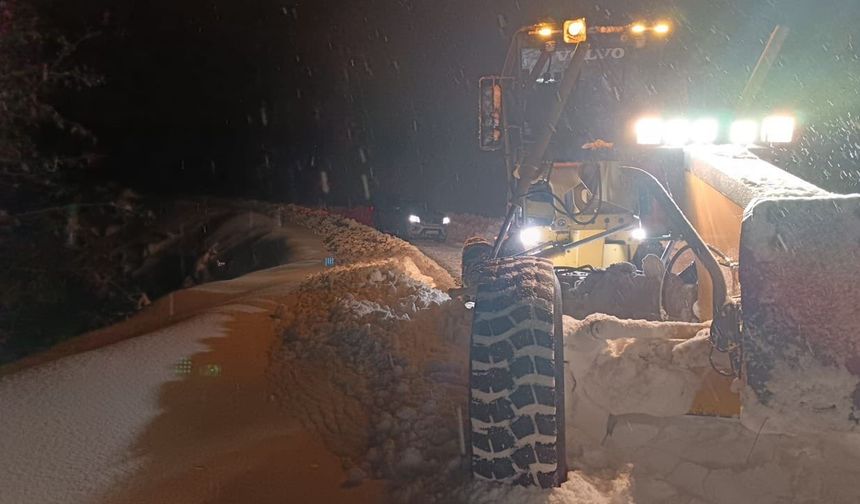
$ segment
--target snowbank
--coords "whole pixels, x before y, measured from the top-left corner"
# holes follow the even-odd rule
[[[325,244],[340,264],[345,264],[394,258],[404,260],[408,259],[417,271],[424,275],[431,286],[444,290],[455,287],[455,281],[448,272],[423,254],[415,247],[400,239],[380,233],[358,222],[320,210],[310,209],[293,205],[273,207],[270,211],[286,221],[307,227],[322,237]]]
[[[580,322],[565,316],[565,345],[571,388],[567,390],[566,417],[568,465],[590,474],[597,472],[612,481],[629,480],[630,492],[627,502],[648,503],[681,502],[733,503],[822,502],[850,503],[860,501],[860,486],[852,484],[860,474],[860,443],[848,436],[810,436],[791,437],[767,433],[764,422],[749,430],[739,420],[686,415],[695,394],[702,386],[703,373],[709,368],[707,330],[703,325],[622,320],[598,314]]]
[[[322,436],[329,448],[341,456],[355,483],[370,477],[388,479],[394,502],[535,502],[578,502],[594,504],[630,501],[630,484],[624,474],[605,475],[574,473],[563,487],[550,492],[485,484],[471,480],[462,437],[468,412],[468,346],[472,313],[427,282],[413,261],[410,247],[393,247],[388,258],[363,260],[359,255],[349,264],[327,270],[308,279],[296,290],[293,308],[278,314],[284,345],[276,349],[270,371],[272,381],[280,387],[277,399],[287,411],[299,413],[305,426]],[[363,227],[349,227],[353,243],[372,243],[380,238],[376,231]]]
[[[453,353],[452,340],[468,341],[466,320],[446,294],[416,279],[413,271],[400,260],[392,259],[333,268],[307,280],[296,292],[296,309],[283,315],[284,346],[277,351],[272,370],[274,381],[282,386],[281,400],[285,408],[299,412],[306,426],[318,432],[334,451],[349,461],[361,475],[390,479],[401,492],[401,500],[409,503],[416,494],[423,495],[430,490],[410,485],[421,474],[441,474],[451,478],[462,478],[456,409],[465,405],[466,355]],[[363,416],[370,431],[362,430],[354,420]]]
[[[660,416],[678,416],[688,412],[698,391],[702,386],[704,371],[708,369],[708,354],[710,350],[706,326],[702,324],[670,323],[624,320],[604,315],[594,315],[581,322],[565,316],[565,356],[569,363],[568,370],[577,384],[576,393],[585,397],[611,415],[638,413]]]
[[[493,218],[470,214],[450,214],[451,222],[448,229],[448,238],[450,243],[461,244],[468,238],[478,236],[493,240],[497,235],[503,222],[504,218]]]

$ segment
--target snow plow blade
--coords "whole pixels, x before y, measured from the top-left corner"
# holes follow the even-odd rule
[[[827,430],[847,431],[856,426],[860,412],[860,231],[860,196],[827,195],[810,198],[768,199],[754,202],[746,209],[741,232],[739,270],[742,298],[743,344],[746,384],[743,416],[756,417],[767,422],[767,430],[792,431]]]

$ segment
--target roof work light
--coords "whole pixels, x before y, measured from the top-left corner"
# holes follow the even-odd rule
[[[717,142],[720,132],[720,124],[718,120],[713,118],[702,118],[692,122],[691,133],[691,138],[694,144],[713,144]]]
[[[790,143],[793,141],[795,125],[795,118],[791,116],[781,115],[773,115],[765,118],[762,123],[761,134],[761,141],[769,143]]]
[[[757,121],[750,119],[741,119],[733,122],[730,127],[729,134],[729,139],[732,144],[741,145],[749,145],[755,143],[759,134],[759,125]]]
[[[664,123],[663,136],[663,143],[670,146],[683,146],[689,143],[691,135],[690,124],[689,120],[682,118],[669,119]]]
[[[547,39],[551,38],[556,32],[556,28],[552,24],[546,23],[540,23],[542,24],[535,25],[529,33],[531,35],[535,35],[542,38]]]
[[[671,24],[666,21],[660,21],[650,25],[640,20],[629,25],[629,30],[633,35],[644,36],[648,31],[658,36],[666,36],[671,30]]]
[[[642,145],[660,145],[663,137],[664,123],[660,118],[648,117],[637,121],[634,127],[635,129],[637,144]]]
[[[652,27],[653,32],[659,35],[664,35],[668,34],[671,30],[671,25],[667,22],[659,22]]]
[[[756,118],[743,118],[730,121],[722,121],[715,117],[702,117],[690,119],[683,117],[677,117],[666,119],[658,115],[642,117],[635,121],[633,125],[637,144],[642,145],[673,147],[682,147],[690,144],[701,145],[719,144],[752,145],[759,141],[770,144],[785,144],[794,142],[797,120],[794,116],[777,114],[768,116],[760,120]]]
[[[580,18],[578,19],[568,20],[564,22],[563,33],[565,43],[574,44],[578,44],[584,42],[587,38],[587,27],[585,18]]]

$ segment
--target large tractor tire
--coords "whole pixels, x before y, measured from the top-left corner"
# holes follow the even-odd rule
[[[476,285],[480,277],[480,270],[491,257],[493,250],[493,244],[481,237],[473,237],[466,240],[462,253],[461,268],[461,276],[463,287],[471,287]]]
[[[560,289],[551,262],[540,258],[523,257],[492,260],[483,265],[479,277],[470,348],[470,412],[471,432],[470,443],[473,474],[479,478],[512,484],[545,488],[557,486],[565,480],[563,378],[564,374]]]

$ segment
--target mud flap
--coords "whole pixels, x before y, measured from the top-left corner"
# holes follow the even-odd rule
[[[817,409],[826,407],[828,418],[838,422],[840,429],[851,429],[860,414],[860,271],[860,196],[834,196],[824,198],[760,200],[751,204],[746,211],[742,227],[739,271],[742,296],[743,342],[746,382],[760,404],[785,412],[796,408],[792,415],[807,409],[812,423],[824,423]],[[798,388],[807,386],[823,370],[844,376],[842,392],[826,398],[825,402],[814,407],[794,398]]]

